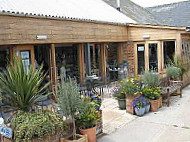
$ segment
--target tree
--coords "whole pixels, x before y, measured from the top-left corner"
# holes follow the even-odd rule
[[[57,87],[57,97],[58,103],[61,109],[67,117],[70,117],[72,121],[73,125],[73,139],[76,139],[76,128],[75,117],[78,111],[79,112],[81,110],[82,106],[82,101],[79,96],[79,89],[76,80],[69,78],[66,80],[65,81],[63,77],[61,77],[61,82]]]

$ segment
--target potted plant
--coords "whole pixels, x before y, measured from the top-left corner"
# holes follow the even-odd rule
[[[121,92],[121,89],[120,89],[116,92],[115,97],[118,101],[119,108],[122,110],[126,109],[126,98],[125,93]]]
[[[96,142],[96,127],[97,121],[100,117],[98,113],[98,111],[96,111],[95,107],[93,102],[87,102],[89,103],[84,103],[84,107],[83,108],[79,113],[76,118],[77,122],[77,126],[79,126],[80,133],[84,135],[87,135],[88,139],[88,142]]]
[[[88,100],[86,96],[85,99],[87,99],[86,102],[93,102],[95,106],[95,108],[98,112],[100,109],[102,101],[101,96],[99,93],[95,92],[90,92],[90,96]]]
[[[151,92],[149,93],[147,92],[150,91],[159,91],[154,93],[155,92],[153,92],[151,96],[147,98],[151,99],[150,103],[153,102],[152,100],[158,100],[158,107],[159,109],[162,105],[162,99],[161,94],[160,96],[161,91],[159,87],[160,83],[160,79],[158,73],[153,70],[149,71],[151,72],[145,72],[143,75],[143,80],[144,84],[147,88],[146,87],[144,91],[148,93],[148,94],[151,94]],[[155,96],[157,97],[157,96],[159,97],[155,99],[154,95]],[[151,106],[153,106],[152,104]]]
[[[136,97],[140,94],[142,94],[141,90],[142,88],[142,84],[140,79],[138,78],[128,78],[130,79],[125,79],[120,82],[121,93],[125,94],[126,96],[126,108],[127,112],[134,114],[134,107],[132,105],[133,102]]]
[[[158,110],[159,106],[159,102],[160,104],[159,100],[161,91],[159,87],[146,87],[144,88],[143,88],[142,92],[145,96],[146,97],[149,99],[151,106],[151,111],[153,111],[153,112]]]
[[[190,63],[188,62],[184,62],[183,59],[180,58],[182,57],[174,56],[174,61],[169,60],[171,61],[169,61],[171,66],[175,67],[180,68],[181,72],[180,73],[181,81],[183,81],[183,79],[184,75],[188,75],[187,74],[190,70]]]
[[[146,111],[147,101],[143,96],[138,96],[140,97],[135,98],[133,104],[132,105],[135,109],[135,114],[139,116],[143,116],[144,115]]]
[[[69,78],[66,81],[61,75],[61,80],[60,84],[57,85],[57,101],[60,108],[64,113],[67,117],[67,118],[71,119],[71,120],[73,127],[72,136],[64,138],[61,138],[61,142],[71,142],[69,141],[76,142],[86,142],[86,137],[81,135],[76,134],[76,123],[75,118],[77,114],[82,108],[82,101],[79,97],[79,89],[76,80]]]
[[[181,69],[177,67],[172,66],[168,66],[166,69],[167,75],[171,80],[176,80],[180,77],[181,73]]]
[[[53,140],[59,141],[60,135],[61,133],[65,133],[67,129],[67,125],[62,116],[58,114],[52,112],[48,110],[43,110],[45,111],[39,110],[34,112],[30,112],[18,111],[18,112],[13,119],[10,125],[14,132],[13,139],[13,140],[17,142],[24,141],[36,142],[40,141],[45,142],[49,140],[50,141],[55,141]]]
[[[8,68],[2,73],[0,73],[0,88],[3,93],[2,94],[2,99],[6,106],[8,106],[11,111],[23,110],[21,111],[29,112],[40,102],[44,101],[50,93],[46,92],[49,85],[49,83],[45,84],[42,87],[41,85],[44,80],[45,76],[42,71],[43,66],[41,66],[37,69],[35,71],[31,65],[28,71],[26,69],[21,59],[21,58],[14,57],[13,63],[12,63],[6,67]]]

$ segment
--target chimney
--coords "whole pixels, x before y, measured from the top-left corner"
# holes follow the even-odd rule
[[[117,4],[117,10],[120,11],[120,0],[116,0]]]

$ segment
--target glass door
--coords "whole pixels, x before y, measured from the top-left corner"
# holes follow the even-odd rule
[[[20,51],[21,56],[23,64],[24,65],[27,72],[29,71],[30,66],[31,62],[30,57],[31,55],[30,50],[25,50],[27,51]]]
[[[157,72],[158,70],[158,65],[157,50],[157,45],[158,47],[157,43],[150,43],[149,46],[149,70],[153,70]]]
[[[144,57],[145,49],[145,45],[143,44],[137,44],[137,54],[138,68],[138,74],[142,74],[145,70],[145,55]]]

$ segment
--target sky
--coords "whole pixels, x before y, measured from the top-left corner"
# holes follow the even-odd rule
[[[177,2],[184,1],[188,1],[186,0],[131,0],[134,2],[143,7],[150,7],[158,5],[167,4]]]

